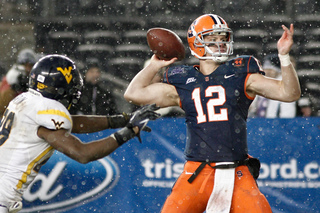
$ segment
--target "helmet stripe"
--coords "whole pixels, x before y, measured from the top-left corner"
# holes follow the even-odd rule
[[[215,24],[219,24],[218,21],[217,21],[215,16],[217,15],[209,15],[212,19]]]
[[[213,20],[215,24],[219,25],[224,24],[226,24],[224,20],[220,17],[216,15],[210,15]]]
[[[214,23],[215,24],[219,25],[223,24],[227,25],[227,24],[224,19],[221,18],[221,17],[217,15],[212,14],[210,15],[209,15],[212,19]]]
[[[218,16],[219,19],[221,23],[227,25],[227,24],[222,18]]]

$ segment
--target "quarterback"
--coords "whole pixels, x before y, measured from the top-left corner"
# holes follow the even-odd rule
[[[260,164],[258,160],[248,156],[246,124],[249,106],[256,95],[286,102],[296,101],[300,96],[300,86],[296,72],[290,61],[289,52],[293,43],[293,24],[289,29],[282,25],[283,33],[278,42],[278,51],[281,64],[282,80],[273,79],[265,77],[259,61],[254,56],[240,56],[232,59],[228,59],[233,53],[233,32],[222,17],[214,14],[205,14],[194,20],[186,34],[191,52],[199,60],[199,64],[192,66],[183,65],[170,67],[165,73],[162,81],[150,84],[161,68],[171,65],[177,58],[165,61],[160,59],[153,55],[149,64],[135,76],[129,85],[125,93],[125,98],[133,103],[140,104],[156,103],[159,107],[179,106],[185,111],[187,131],[186,147],[184,152],[186,161],[184,170],[176,182],[162,209],[162,213],[201,213],[205,211],[209,213],[264,213],[271,212],[270,206],[264,195],[260,192],[255,181],[259,173]]]
[[[0,213],[17,212],[22,208],[22,196],[24,191],[37,175],[42,165],[46,163],[55,150],[58,150],[71,158],[83,164],[105,157],[133,137],[139,136],[140,130],[147,128],[146,125],[149,120],[154,120],[160,116],[154,111],[158,108],[154,105],[148,105],[141,108],[134,112],[131,116],[127,115],[103,116],[71,116],[68,110],[72,104],[76,104],[80,97],[82,85],[82,79],[73,61],[64,56],[58,55],[49,55],[39,60],[32,69],[29,78],[29,90],[21,94],[12,100],[8,106],[4,114],[0,124]],[[103,130],[109,128],[118,128],[124,127],[108,137],[89,143],[84,143],[70,133],[86,133]]]

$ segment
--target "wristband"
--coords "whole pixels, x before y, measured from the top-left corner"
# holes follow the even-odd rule
[[[278,55],[280,62],[281,66],[288,66],[292,63],[291,62],[289,54],[284,55],[278,54]]]
[[[136,135],[134,131],[132,131],[134,130],[126,127],[124,128],[123,128],[113,134],[113,135],[117,142],[119,146],[120,146],[129,140],[135,137]]]

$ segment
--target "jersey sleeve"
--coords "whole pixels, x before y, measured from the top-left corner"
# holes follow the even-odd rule
[[[187,75],[187,71],[185,66],[176,66],[174,67],[170,67],[164,74],[163,79],[163,83],[166,83],[174,85],[181,84],[185,82],[185,78]]]
[[[60,103],[56,101],[52,100],[47,100],[42,102],[42,106],[38,107],[36,115],[36,119],[35,119],[39,126],[42,126],[52,130],[65,129],[71,132],[72,126],[72,121],[71,116],[67,109]]]
[[[253,56],[242,55],[244,56],[240,56],[231,60],[231,63],[235,69],[235,72],[242,73],[259,73],[265,75],[264,71],[263,71],[261,63],[258,59]]]
[[[249,69],[248,72],[251,73],[259,73],[265,75],[265,73],[262,68],[261,62],[256,58],[252,56],[250,56],[248,60],[248,65]]]

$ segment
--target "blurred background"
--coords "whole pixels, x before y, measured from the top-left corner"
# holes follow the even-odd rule
[[[234,32],[234,55],[253,55],[261,60],[266,54],[277,53],[276,44],[283,31],[280,25],[284,24],[288,27],[291,22],[295,25],[295,43],[291,54],[296,58],[298,74],[303,84],[309,84],[306,90],[313,90],[320,96],[319,86],[320,72],[319,66],[320,62],[319,52],[320,22],[320,3],[315,0],[304,1],[300,0],[259,0],[255,1],[245,0],[230,1],[194,0],[151,0],[147,1],[135,0],[46,0],[39,1],[31,0],[1,0],[0,5],[0,32],[2,43],[0,47],[0,77],[4,75],[16,60],[18,52],[25,48],[32,48],[39,56],[55,53],[67,55],[75,61],[79,69],[84,69],[89,58],[98,60],[102,73],[103,78],[111,84],[115,94],[119,98],[117,103],[120,111],[125,111],[131,108],[130,104],[123,102],[122,95],[128,83],[137,72],[143,67],[145,62],[151,55],[146,40],[146,33],[149,28],[156,27],[163,27],[175,31],[182,39],[187,50],[186,34],[188,27],[194,19],[205,13],[213,13],[222,16],[228,23]],[[193,64],[197,62],[188,49],[186,57],[181,63]]]

